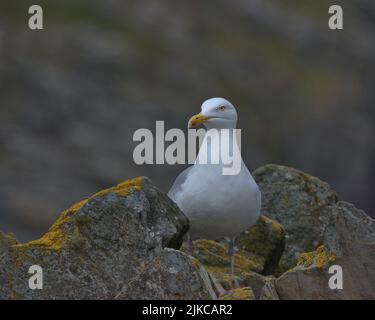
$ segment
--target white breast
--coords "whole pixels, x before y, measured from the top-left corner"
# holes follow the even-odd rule
[[[201,147],[195,164],[186,176],[186,179],[177,187],[178,192],[173,191],[173,199],[190,220],[190,228],[189,233],[193,238],[218,239],[224,237],[232,237],[245,230],[255,223],[260,215],[261,201],[261,195],[258,187],[246,166],[241,159],[240,151],[236,143],[230,145],[227,143],[218,143],[213,138],[210,143],[206,143],[207,134]],[[238,155],[240,171],[233,175],[227,175],[223,174],[223,167],[227,167],[224,163],[214,164],[203,164],[202,159],[212,159],[212,152],[216,152],[216,156],[218,151],[222,154],[228,154],[232,153]]]
[[[261,197],[258,187],[245,165],[242,163],[241,171],[239,175],[231,176],[223,176],[221,173],[221,166],[209,165],[195,165],[195,166],[175,200],[180,208],[190,220],[190,233],[192,237],[198,237],[208,239],[216,239],[224,237],[232,237],[245,230],[255,223],[260,215]]]

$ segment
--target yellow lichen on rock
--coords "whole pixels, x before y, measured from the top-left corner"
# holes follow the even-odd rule
[[[240,234],[237,238],[236,243],[238,247],[244,255],[248,256],[251,260],[256,261],[264,267],[260,271],[254,270],[254,271],[266,274],[274,274],[279,260],[283,252],[285,244],[285,236],[286,232],[281,224],[274,220],[262,215],[259,218],[256,224]]]
[[[255,296],[251,288],[249,287],[245,287],[241,288],[238,288],[231,290],[227,293],[219,297],[219,300],[255,300]]]
[[[68,209],[64,211],[48,231],[48,232],[39,239],[35,240],[22,244],[16,244],[15,247],[22,249],[31,249],[35,247],[49,249],[55,251],[60,251],[66,241],[68,237],[65,230],[64,231],[64,226],[69,222],[74,214],[80,209],[91,199],[99,196],[103,196],[111,192],[113,192],[120,197],[124,197],[128,195],[133,190],[140,190],[142,187],[142,177],[131,179],[123,182],[114,187],[107,189],[101,191],[95,194],[91,197],[83,200],[73,205]],[[77,230],[74,231],[77,233]]]
[[[230,270],[230,258],[228,252],[228,242],[223,239],[217,241],[202,239],[193,241],[193,252],[191,253],[206,269],[215,280],[218,283],[226,290],[230,290],[233,286],[233,283],[237,283],[243,287],[250,286],[258,297],[267,277],[261,274],[271,275],[276,268],[284,247],[285,231],[282,225],[276,221],[265,216],[261,216],[256,224],[239,235],[236,242],[238,247],[235,256],[234,275]],[[186,245],[181,250],[190,253]]]
[[[63,212],[63,214],[69,215],[74,213],[80,209],[81,207],[87,203],[88,199],[85,199],[81,201],[72,205],[72,206]]]
[[[300,266],[309,267],[313,265],[314,265],[318,268],[322,268],[326,266],[331,262],[335,261],[337,257],[334,253],[330,253],[328,249],[323,245],[320,245],[315,251],[311,252],[303,253],[298,257],[297,261],[297,265]]]
[[[227,290],[231,288],[234,281],[241,283],[246,279],[251,271],[260,272],[263,268],[262,264],[256,258],[252,259],[248,254],[244,255],[244,252],[237,252],[235,255],[235,275],[232,275],[230,271],[230,258],[228,254],[228,245],[211,240],[200,239],[194,241],[194,249],[191,255],[198,260],[200,264],[202,264],[210,274],[214,276],[221,285]],[[181,249],[186,250],[186,247]]]
[[[218,270],[222,269],[224,273],[229,273],[230,259],[228,253],[228,247],[216,241],[210,240],[201,239],[194,241],[194,249],[193,256],[199,260],[202,264],[208,267],[215,268],[218,272]],[[235,253],[235,262],[236,260],[235,268],[236,274],[244,271],[253,270],[258,272],[262,270],[262,265],[255,259],[251,259],[247,256],[245,256],[240,253]]]
[[[112,192],[121,197],[125,197],[128,196],[131,191],[136,190],[141,190],[142,188],[142,178],[140,177],[136,177],[138,178],[131,179],[123,182],[114,187],[103,190],[95,194],[94,195],[93,197],[99,196],[103,196],[111,192]]]
[[[34,247],[41,247],[50,249],[56,251],[60,251],[62,247],[64,241],[66,237],[65,231],[63,230],[63,226],[69,221],[71,216],[80,209],[83,205],[87,203],[87,198],[73,205],[68,209],[64,211],[44,236],[39,239],[28,242],[23,244],[18,244],[14,246],[16,247],[26,249],[30,249]]]

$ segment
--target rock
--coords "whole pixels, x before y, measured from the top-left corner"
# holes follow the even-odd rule
[[[363,211],[357,209],[351,204],[344,202],[339,202],[322,209],[322,214],[329,219],[322,233],[322,245],[312,252],[301,254],[297,261],[298,266],[279,277],[276,281],[276,289],[281,299],[375,299],[375,220],[366,215]],[[329,289],[329,280],[334,274],[329,274],[329,268],[332,264],[342,268],[343,289]]]
[[[262,214],[274,219],[283,225],[286,231],[286,238],[285,249],[280,261],[280,265],[279,274],[295,266],[297,258],[301,253],[315,250],[319,244],[323,244],[323,234],[329,224],[329,217],[324,209],[328,206],[334,205],[337,201],[337,195],[328,184],[314,177],[293,168],[276,165],[267,165],[258,169],[253,173],[254,177],[260,188],[262,193]]]
[[[37,240],[22,244],[17,244],[14,238],[0,233],[0,299],[211,299],[213,295],[203,267],[183,252],[176,250],[180,247],[184,233],[188,230],[188,220],[168,197],[155,188],[147,178],[135,178],[110,189],[104,190],[66,210],[43,237]],[[30,290],[28,286],[29,277],[28,270],[31,265],[40,265],[43,269],[43,290]]]
[[[264,288],[269,282],[274,282],[275,278],[274,276],[264,276],[254,272],[249,271],[245,275],[244,273],[244,278],[243,282],[245,286],[247,286],[251,287],[253,291],[256,298],[257,299],[261,299]]]
[[[265,216],[260,216],[256,224],[238,236],[236,240],[236,246],[246,255],[250,255],[250,258],[256,257],[255,260],[259,262],[262,266],[261,270],[254,270],[266,275],[273,274],[278,266],[279,260],[283,253],[285,246],[285,231],[282,225],[276,221]]]
[[[307,253],[304,253],[300,255],[297,261],[297,265],[306,267],[315,266],[318,268],[322,268],[326,266],[330,263],[335,261],[337,258],[336,254],[331,252],[323,245],[321,245],[315,251]]]
[[[266,217],[261,216],[256,224],[238,236],[236,243],[237,245],[237,251],[235,255],[235,275],[232,276],[229,269],[230,263],[230,259],[228,253],[228,243],[224,240],[217,241],[201,239],[193,242],[194,248],[192,255],[209,271],[218,296],[224,292],[231,289],[235,280],[241,286],[250,286],[254,292],[256,298],[260,297],[261,291],[266,282],[269,278],[260,274],[269,274],[274,271],[278,264],[279,259],[283,251],[285,231],[281,225],[275,221]],[[182,247],[187,253],[187,246]],[[224,288],[221,291],[220,287]]]
[[[255,300],[255,297],[253,292],[251,288],[249,287],[242,287],[244,288],[239,288],[231,290],[227,293],[226,294],[221,296],[220,299],[221,300]]]
[[[238,236],[235,260],[235,274],[231,275],[229,269],[228,243],[224,240],[215,241],[202,239],[194,241],[194,249],[191,256],[185,253],[186,246],[179,250],[184,235],[188,229],[188,220],[171,200],[151,184],[147,178],[137,178],[100,192],[66,210],[42,238],[26,243],[18,243],[12,234],[0,234],[0,299],[239,299],[259,299],[263,300],[294,299],[375,299],[375,221],[349,203],[338,201],[335,193],[326,183],[292,168],[270,165],[256,170],[255,176],[263,192],[263,213],[272,217],[261,216],[256,225],[250,228]],[[28,271],[31,264],[43,267],[44,290],[30,290],[28,286],[30,275]],[[328,286],[333,275],[329,271],[333,265],[343,270],[343,289],[333,289]],[[239,288],[233,289],[233,284],[237,284]]]
[[[251,287],[255,297],[259,298],[263,287],[270,278],[253,271],[254,270],[260,272],[263,268],[255,256],[252,256],[242,250],[238,251],[235,256],[235,274],[233,277],[229,267],[230,263],[228,253],[227,254],[228,248],[222,243],[211,240],[202,240],[194,240],[194,248],[193,255],[204,267],[208,271],[210,275],[211,282],[217,296],[221,299],[221,296],[232,290],[234,282],[241,287]]]
[[[6,234],[0,233],[0,255],[3,253],[7,252],[11,246],[17,244],[17,240],[15,238],[13,234]]]
[[[277,292],[275,286],[275,279],[268,279],[264,285],[261,292],[259,300],[280,300]]]
[[[226,273],[229,273],[230,259],[228,253],[228,247],[224,244],[216,241],[210,240],[201,239],[193,241],[194,249],[192,255],[197,259],[205,266],[214,269],[216,268],[221,270]],[[241,250],[238,250],[235,255],[235,273],[239,273],[252,270],[259,272],[263,270],[263,267],[260,262],[254,254],[253,259]]]
[[[237,281],[242,286],[246,285],[245,279],[252,270],[261,270],[262,266],[255,261],[252,260],[237,251],[235,258],[235,274],[233,277],[230,272],[230,260],[227,252],[228,248],[223,244],[216,241],[202,239],[193,241],[194,249],[191,255],[199,261],[210,274],[210,278],[216,291],[217,296],[220,296],[224,293],[232,288],[234,281]],[[183,251],[187,251],[187,247],[183,247]]]

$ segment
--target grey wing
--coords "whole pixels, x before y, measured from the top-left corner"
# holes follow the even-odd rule
[[[173,200],[175,200],[176,195],[182,190],[182,186],[186,180],[188,176],[190,171],[193,167],[194,166],[190,166],[180,173],[179,175],[176,179],[174,183],[168,193],[168,196]]]

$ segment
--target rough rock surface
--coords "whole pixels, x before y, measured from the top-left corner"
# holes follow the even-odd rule
[[[280,262],[280,273],[285,271],[295,266],[298,256],[304,252],[313,251],[323,240],[323,235],[325,230],[329,224],[329,214],[323,209],[337,202],[337,196],[334,190],[326,183],[301,171],[288,167],[276,165],[266,165],[254,171],[254,177],[260,187],[262,194],[262,214],[276,220],[282,224],[286,231],[286,246]]]
[[[276,221],[265,216],[260,216],[256,224],[238,236],[236,240],[236,246],[246,255],[258,261],[262,266],[260,273],[267,275],[274,274],[278,266],[280,258],[284,252],[285,246],[285,231],[282,225]]]
[[[344,202],[339,202],[323,209],[323,214],[329,217],[328,224],[323,233],[323,245],[319,246],[315,251],[302,254],[297,261],[298,266],[282,275],[276,282],[276,289],[281,299],[375,299],[375,220],[366,215],[363,211],[357,209],[351,204]],[[335,273],[329,273],[329,268],[332,264],[342,268],[342,289],[333,290],[329,288],[329,280]]]
[[[231,276],[229,268],[230,262],[228,254],[228,243],[224,240],[217,241],[201,239],[193,242],[194,245],[192,254],[209,272],[218,297],[232,289],[234,281],[241,287],[251,287],[255,298],[259,299],[263,288],[267,281],[271,281],[274,277],[264,275],[270,275],[275,271],[284,248],[284,242],[285,232],[282,226],[275,221],[264,216],[261,216],[256,224],[239,235],[236,242],[237,246],[237,250],[235,256],[235,275]],[[188,253],[188,248],[184,245],[183,250]]]
[[[0,299],[229,299],[259,299],[263,300],[290,299],[375,299],[375,221],[349,203],[338,201],[335,193],[327,184],[296,169],[273,165],[268,165],[255,171],[255,177],[263,193],[263,215],[255,225],[238,236],[235,271],[234,277],[230,274],[227,242],[223,240],[215,241],[202,239],[195,241],[192,256],[185,253],[186,247],[179,250],[184,235],[188,229],[188,220],[168,197],[153,186],[147,178],[137,178],[100,192],[66,210],[41,239],[21,244],[10,234],[0,234]],[[28,286],[28,268],[36,263],[44,269],[44,290],[30,290]],[[334,265],[341,267],[343,274],[343,289],[330,289],[329,284],[334,274],[328,271]],[[234,289],[233,284],[240,286]]]
[[[203,266],[209,273],[212,285],[217,296],[221,298],[222,295],[226,295],[232,290],[235,283],[241,287],[251,287],[252,290],[256,298],[259,298],[262,289],[269,277],[264,276],[259,273],[262,269],[262,265],[256,260],[256,256],[250,256],[242,251],[237,252],[235,255],[235,275],[231,275],[229,267],[230,263],[227,248],[224,244],[211,240],[202,240],[204,239],[194,241],[194,249],[192,254]],[[259,272],[252,271],[254,270]]]
[[[280,300],[280,299],[275,287],[275,279],[273,278],[269,279],[267,279],[266,282],[262,288],[259,299],[262,300]]]
[[[263,214],[272,217],[272,219],[263,216],[256,225],[239,236],[237,246],[235,277],[231,276],[229,269],[229,260],[226,243],[204,240],[196,240],[193,254],[205,267],[209,272],[218,297],[229,297],[233,294],[240,296],[241,291],[233,291],[232,286],[235,280],[240,287],[250,287],[256,299],[268,300],[281,299],[375,299],[375,223],[373,219],[349,203],[338,201],[336,194],[327,183],[295,169],[276,165],[267,165],[255,171],[255,177],[262,191]],[[331,265],[339,265],[343,271],[343,289],[330,289],[329,282],[334,273],[328,273]],[[281,254],[280,267],[276,266]],[[284,246],[284,232],[286,232],[285,250]],[[267,261],[272,261],[267,269]]]
[[[104,190],[66,210],[42,238],[28,243],[19,244],[11,236],[0,233],[0,299],[209,299],[211,290],[204,270],[197,261],[177,249],[181,246],[183,234],[188,230],[188,220],[168,198],[151,184],[147,178],[137,178],[125,182],[113,188]],[[31,265],[40,265],[43,269],[43,290],[31,290],[28,285],[29,277],[28,270]]]
[[[220,297],[220,300],[255,300],[255,297],[253,292],[251,288],[249,287],[242,287],[244,288],[240,288],[234,289],[229,292],[225,294]]]

